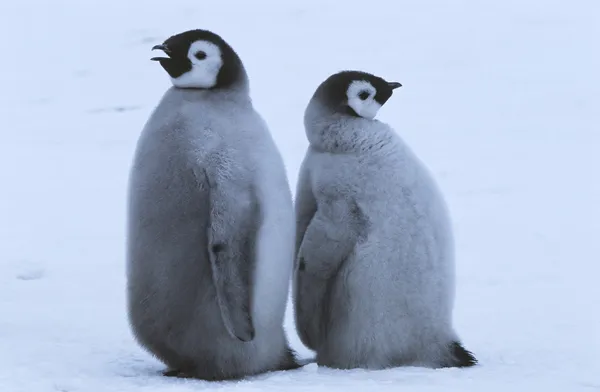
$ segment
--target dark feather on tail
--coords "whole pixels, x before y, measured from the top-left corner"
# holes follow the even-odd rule
[[[308,364],[316,362],[316,358],[308,358],[300,359],[297,354],[294,350],[288,347],[286,351],[286,355],[280,370],[292,370],[300,368],[305,366]]]
[[[457,367],[461,368],[466,367],[471,367],[477,364],[478,362],[473,353],[464,348],[460,342],[455,342],[450,343],[450,359],[446,365],[441,367]]]

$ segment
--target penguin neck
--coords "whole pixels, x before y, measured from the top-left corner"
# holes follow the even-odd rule
[[[347,112],[335,111],[312,100],[305,112],[304,121],[306,135],[311,146],[317,150],[337,154],[369,152],[373,153],[386,148],[392,140],[392,136],[387,125],[377,120],[372,120],[352,115]]]
[[[246,80],[245,82],[240,82],[226,88],[214,88],[210,89],[190,88],[182,88],[173,86],[167,91],[167,95],[186,102],[196,102],[210,100],[222,100],[240,102],[250,102],[249,91],[249,86]]]

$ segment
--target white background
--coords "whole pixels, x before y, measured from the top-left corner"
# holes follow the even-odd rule
[[[600,390],[600,248],[600,45],[600,4],[597,0],[553,1],[382,1],[334,0],[271,1],[117,0],[94,1],[1,1],[0,6],[0,347],[0,390],[7,392],[197,391],[211,388],[241,391],[552,391],[570,392]],[[146,119],[170,83],[160,65],[150,61],[152,47],[173,34],[192,28],[208,28],[222,35],[239,53],[249,73],[254,104],[266,119],[285,158],[292,189],[307,144],[302,123],[303,110],[317,85],[332,73],[349,68],[366,70],[404,85],[382,109],[378,118],[391,124],[431,169],[443,190],[451,209],[457,240],[457,294],[454,321],[466,347],[476,354],[481,364],[477,368],[436,370],[405,368],[374,372],[320,370],[314,364],[295,372],[265,375],[239,383],[218,383],[160,378],[163,367],[132,340],[125,315],[124,234],[126,182],[135,143]],[[291,342],[303,358],[310,355],[297,338],[290,313],[285,324]]]

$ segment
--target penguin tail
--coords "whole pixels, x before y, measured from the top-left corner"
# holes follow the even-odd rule
[[[280,370],[294,370],[305,366],[308,364],[316,362],[316,357],[300,359],[297,354],[294,350],[288,347],[284,356],[284,359],[280,367]]]
[[[462,368],[475,366],[479,362],[476,358],[473,353],[463,347],[462,343],[455,341],[449,344],[449,359],[445,367],[455,367]]]
[[[302,367],[312,363],[316,363],[317,360],[316,357],[313,357],[309,358],[297,359],[298,364]]]

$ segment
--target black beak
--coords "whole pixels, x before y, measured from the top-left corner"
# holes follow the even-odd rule
[[[388,86],[393,90],[402,86],[402,84],[397,82],[388,82]]]
[[[160,44],[162,45],[154,45],[156,46],[152,47],[152,50],[161,50],[167,54],[169,56],[170,56],[170,51],[168,47],[164,45]],[[169,59],[170,57],[154,57],[150,59],[153,61],[157,61]]]

